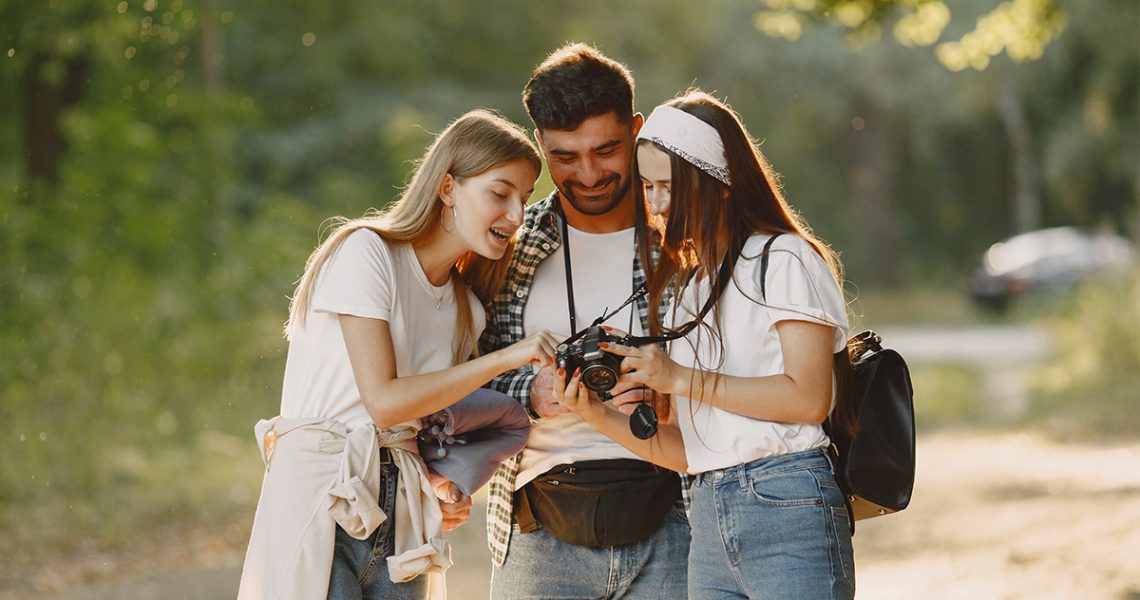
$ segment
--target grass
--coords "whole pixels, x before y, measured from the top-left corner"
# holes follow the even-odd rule
[[[916,426],[920,429],[933,429],[951,426],[974,425],[982,422],[983,412],[980,376],[975,370],[968,367],[956,365],[929,365],[912,368],[911,375],[915,399],[915,414]]]

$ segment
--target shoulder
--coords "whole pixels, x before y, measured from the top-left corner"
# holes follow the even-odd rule
[[[540,227],[556,216],[555,207],[558,198],[556,189],[544,198],[526,207],[524,214],[524,226],[528,232]]]
[[[776,239],[772,242],[771,250],[775,251],[788,252],[799,255],[808,254],[817,254],[808,242],[798,235],[787,233],[775,234]],[[746,240],[742,253],[742,257],[749,258],[758,258],[763,252],[764,248],[774,235],[769,233],[754,233]]]
[[[371,248],[384,251],[389,251],[389,242],[378,233],[366,227],[359,227],[351,232],[345,239],[343,243],[343,247],[367,249]]]
[[[806,239],[794,234],[783,233],[778,235],[768,250],[766,279],[778,279],[802,277],[815,281],[836,281],[828,263]],[[758,233],[751,236],[746,242],[742,250],[739,263],[759,284],[766,246],[773,236],[767,233]]]
[[[769,269],[773,268],[778,264],[782,265],[798,263],[804,265],[827,265],[822,256],[804,239],[798,235],[785,233],[777,234],[772,241],[773,235],[768,233],[755,233],[747,239],[741,251],[740,262],[745,263],[754,263],[757,269],[762,262],[767,248]]]
[[[396,253],[402,244],[392,242],[384,238],[377,231],[362,227],[355,230],[346,237],[338,250],[338,254],[354,257],[359,260],[390,262],[392,255]]]
[[[333,252],[323,270],[328,276],[337,281],[351,281],[359,283],[365,280],[380,278],[391,279],[404,261],[397,259],[399,253],[406,244],[387,240],[375,231],[367,228],[358,228],[347,235]]]

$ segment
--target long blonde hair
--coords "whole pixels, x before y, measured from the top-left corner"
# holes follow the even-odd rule
[[[381,211],[372,210],[359,219],[336,218],[334,231],[310,255],[291,301],[289,319],[285,326],[285,336],[290,339],[305,323],[315,284],[322,267],[346,238],[357,229],[370,229],[389,241],[405,243],[414,242],[432,231],[441,218],[443,204],[439,195],[445,175],[462,178],[475,176],[499,165],[519,159],[526,160],[535,170],[536,175],[541,172],[541,162],[537,149],[521,127],[488,110],[477,109],[468,112],[454,120],[434,139],[416,165],[409,183],[396,201]],[[470,288],[486,307],[497,290],[515,246],[512,238],[502,259],[494,262],[471,251],[461,258],[453,269],[452,281],[457,307],[457,319],[453,361],[459,363],[476,351],[472,313],[466,290]]]

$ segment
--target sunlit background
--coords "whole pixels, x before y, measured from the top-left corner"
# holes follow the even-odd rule
[[[1135,0],[680,0],[291,2],[200,0],[0,0],[0,509],[0,597],[232,598],[262,476],[251,425],[277,412],[286,344],[281,334],[291,290],[328,217],[359,214],[392,200],[424,146],[449,120],[474,107],[491,107],[529,128],[519,95],[534,66],[564,41],[587,41],[629,66],[637,80],[637,109],[643,112],[694,84],[725,98],[738,111],[780,174],[787,197],[845,260],[854,323],[877,329],[912,362],[919,427],[919,469],[915,500],[905,513],[861,523],[855,539],[861,597],[1140,597],[1140,578],[1133,562],[1140,540],[1140,289],[1135,244],[1140,232],[1140,7]],[[485,598],[489,569],[478,515],[457,534],[452,598]],[[551,189],[544,176],[535,197]]]

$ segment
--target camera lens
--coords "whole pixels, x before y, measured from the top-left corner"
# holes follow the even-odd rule
[[[596,392],[611,390],[616,385],[617,379],[616,373],[611,369],[604,365],[591,365],[586,367],[582,374],[582,380],[586,387]]]

